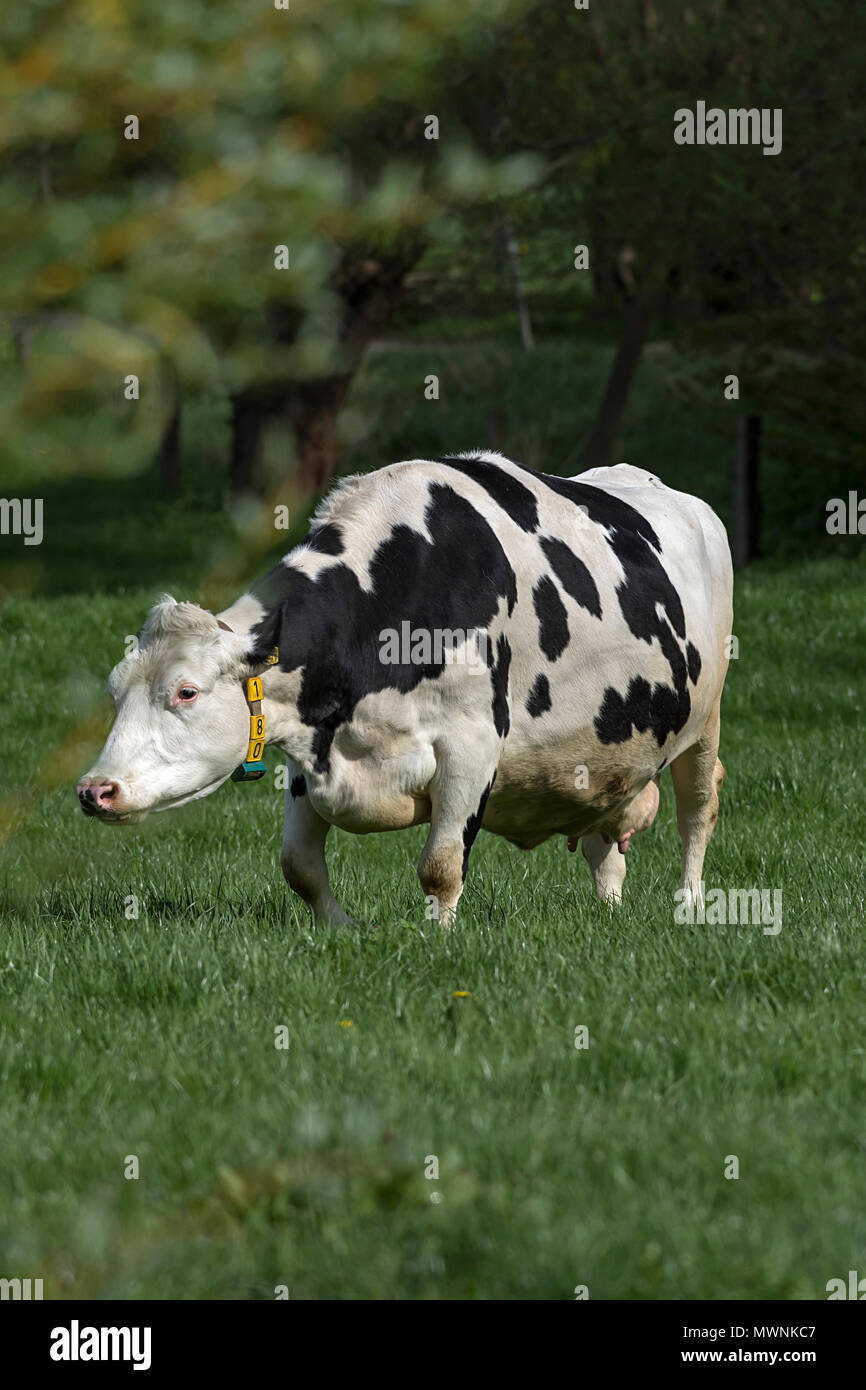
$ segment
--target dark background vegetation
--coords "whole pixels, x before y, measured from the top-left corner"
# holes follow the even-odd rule
[[[866,19],[840,0],[808,5],[643,0],[580,11],[567,3],[315,3],[288,11],[174,2],[111,6],[43,1],[4,15],[0,344],[0,444],[5,494],[44,497],[46,540],[38,552],[4,536],[0,586],[11,594],[173,583],[208,598],[241,582],[299,534],[311,501],[334,476],[410,457],[485,445],[558,474],[625,459],[706,496],[728,521],[738,416],[761,416],[762,553],[781,562],[824,546],[855,555],[858,540],[826,536],[825,502],[864,481],[863,194],[866,164],[861,92]],[[758,147],[682,147],[673,142],[673,111],[702,99],[709,105],[782,108],[783,152],[767,158]],[[292,534],[273,533],[273,503],[290,505]],[[124,400],[124,377],[139,374],[140,400]],[[726,374],[739,375],[740,400],[723,399]],[[275,245],[289,246],[290,269],[274,270]],[[440,376],[440,400],[423,399],[428,374]],[[589,271],[573,269],[574,246],[589,248]],[[139,139],[123,138],[126,116],[139,117]],[[423,138],[428,115],[439,118],[439,140]]]

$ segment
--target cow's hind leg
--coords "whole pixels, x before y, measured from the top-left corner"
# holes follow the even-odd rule
[[[719,707],[717,703],[699,740],[670,763],[676,798],[677,822],[683,846],[682,874],[680,886],[686,893],[685,904],[697,904],[702,898],[702,876],[705,853],[717,819],[719,803],[718,793],[724,778],[724,769],[717,756],[720,730]]]
[[[491,749],[468,748],[460,753],[451,746],[444,757],[437,751],[437,770],[430,789],[431,807],[430,831],[418,864],[418,876],[433,916],[444,926],[452,926],[466,877],[470,852],[479,829],[494,779],[499,739]],[[483,780],[476,774],[470,776],[466,769],[480,766],[490,768]],[[486,751],[488,757],[478,756]]]
[[[280,860],[283,873],[289,885],[311,908],[317,925],[355,924],[336,900],[331,892],[324,848],[330,825],[319,816],[310,803],[303,774],[296,764],[287,758],[288,784],[286,790],[283,840]]]
[[[659,803],[659,788],[655,777],[636,794],[620,814],[620,822],[616,835],[606,838],[597,833],[588,834],[581,839],[582,853],[592,872],[596,895],[601,900],[617,904],[621,901],[622,889],[626,874],[626,853],[633,837],[644,832],[653,824]],[[574,841],[569,838],[569,849],[574,848]]]
[[[607,843],[600,834],[594,833],[583,836],[580,842],[582,853],[591,870],[596,894],[600,900],[615,903],[621,902],[623,884],[626,874],[626,855],[620,852],[617,842]]]

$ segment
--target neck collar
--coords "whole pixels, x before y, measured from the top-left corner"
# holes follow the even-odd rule
[[[247,752],[245,758],[232,774],[232,781],[259,780],[267,771],[263,758],[265,743],[265,718],[262,706],[263,691],[260,676],[255,676],[242,679],[242,686],[249,713],[249,739]],[[266,665],[274,665],[279,661],[278,649],[274,648],[266,660]],[[217,618],[218,626],[223,630],[233,632],[231,628],[221,620]]]

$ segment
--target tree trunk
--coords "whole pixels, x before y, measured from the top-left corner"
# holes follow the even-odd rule
[[[340,411],[352,379],[349,374],[337,377],[293,383],[290,413],[296,440],[296,474],[299,487],[304,495],[323,490],[335,472],[338,456],[337,425]]]
[[[735,568],[741,568],[760,556],[760,504],[759,471],[761,417],[756,415],[739,416],[735,459],[732,540],[732,551]]]
[[[346,247],[332,283],[341,303],[339,340],[334,351],[334,368],[329,376],[307,380],[290,378],[255,382],[232,398],[232,441],[229,488],[232,496],[261,491],[258,461],[264,424],[271,416],[288,416],[295,434],[297,486],[302,496],[325,489],[338,463],[337,427],[340,410],[369,344],[381,333],[403,295],[405,278],[422,253],[424,242],[411,236],[399,245],[382,252],[373,247]],[[272,302],[266,316],[266,333],[284,349],[293,346],[303,318],[298,311]]]
[[[412,236],[398,248],[383,254],[375,249],[350,248],[345,252],[335,279],[335,287],[341,299],[340,370],[327,377],[292,382],[288,392],[288,410],[296,436],[297,480],[302,493],[321,491],[329,483],[338,463],[338,442],[337,429],[339,414],[356,373],[370,344],[383,330],[403,296],[406,276],[420,258],[424,244]]]
[[[506,256],[510,272],[523,349],[528,352],[534,349],[534,341],[530,313],[525,291],[519,257],[519,249],[513,225],[509,215],[504,215],[502,223],[502,233]]]
[[[160,395],[161,425],[158,458],[158,472],[160,492],[176,493],[180,485],[180,442],[181,408],[177,373],[174,364],[168,356],[163,354],[160,359]]]
[[[591,247],[590,265],[591,287],[591,298],[589,306],[589,317],[596,321],[615,320],[621,316],[625,305],[629,302],[627,285],[623,280],[619,263],[622,250],[621,238],[616,236],[604,207],[604,190],[590,191],[588,213],[589,235],[586,239]],[[577,235],[575,242],[585,239]]]
[[[620,434],[631,387],[654,316],[663,275],[658,270],[648,276],[631,303],[602,400],[581,458],[581,470],[609,465]]]
[[[231,496],[235,497],[254,492],[257,484],[257,465],[263,419],[262,403],[253,392],[244,392],[232,398],[232,440],[229,483]]]

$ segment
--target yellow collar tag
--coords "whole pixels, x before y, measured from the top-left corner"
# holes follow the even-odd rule
[[[267,771],[263,758],[265,742],[265,719],[262,707],[262,686],[260,676],[246,678],[243,682],[244,693],[249,708],[250,728],[248,747],[245,759],[232,775],[233,781],[259,780]],[[267,663],[272,665],[279,657],[273,652]]]
[[[248,705],[250,718],[250,733],[246,758],[232,774],[233,781],[259,780],[267,771],[263,758],[265,742],[265,720],[262,708],[262,689],[260,677],[245,678],[243,684],[245,697]],[[279,662],[279,650],[275,646],[265,660],[265,666],[273,666]],[[217,617],[217,626],[226,631],[234,631],[225,623]]]

